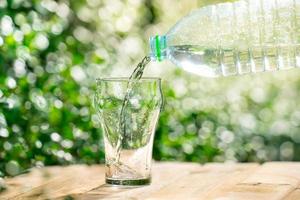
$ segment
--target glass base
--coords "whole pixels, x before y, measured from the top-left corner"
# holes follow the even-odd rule
[[[106,178],[106,182],[107,184],[116,185],[133,186],[149,185],[151,182],[151,178],[139,179],[114,179]]]

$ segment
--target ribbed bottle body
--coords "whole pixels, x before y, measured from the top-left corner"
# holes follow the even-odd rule
[[[296,67],[300,67],[300,0],[243,0],[238,2],[218,4],[206,7],[196,10],[182,19],[166,34],[165,47],[166,58],[170,59],[172,62],[186,70],[199,75],[209,77],[235,75],[267,71],[286,69]]]

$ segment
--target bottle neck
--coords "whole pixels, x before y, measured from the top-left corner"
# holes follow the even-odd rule
[[[150,42],[150,56],[152,60],[162,61],[163,60],[167,57],[167,48],[166,37],[165,35],[161,36],[158,35],[150,37],[149,44]]]

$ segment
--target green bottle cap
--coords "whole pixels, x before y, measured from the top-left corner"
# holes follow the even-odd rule
[[[151,57],[156,60],[161,61],[166,58],[167,53],[166,48],[167,47],[166,42],[166,36],[161,36],[157,35],[153,37],[150,37],[150,43],[151,53]]]

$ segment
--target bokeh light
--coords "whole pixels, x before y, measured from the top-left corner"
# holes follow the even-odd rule
[[[62,0],[12,1],[0,0],[0,150],[0,176],[17,174],[33,166],[81,163],[104,163],[104,151],[99,120],[92,106],[92,100],[95,88],[95,79],[100,77],[129,76],[135,66],[149,51],[148,38],[153,35],[166,33],[179,19],[192,10],[204,5],[221,1],[188,0],[181,3],[169,0],[127,0],[123,1],[113,0]],[[153,155],[156,160],[173,160],[198,162],[249,161],[262,162],[272,160],[300,160],[300,69],[227,78],[211,79],[196,76],[183,71],[166,61],[161,63],[151,63],[145,70],[145,76],[158,76],[163,79],[164,107],[161,114],[155,138]]]

